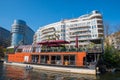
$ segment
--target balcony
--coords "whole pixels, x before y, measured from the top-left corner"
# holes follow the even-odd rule
[[[92,38],[90,37],[86,37],[88,36],[82,38],[78,38],[78,40],[90,40]],[[70,38],[70,41],[75,41],[77,39],[75,38]]]
[[[55,30],[54,27],[50,27],[52,28],[47,28],[42,30],[41,32],[44,33],[44,32],[53,31]]]
[[[43,35],[54,32],[53,30],[48,30],[44,32],[42,32]]]
[[[54,32],[50,32],[52,33],[49,33],[41,35],[41,38],[47,37],[54,34]]]
[[[79,31],[83,32],[84,31],[88,31],[88,28],[81,28],[83,29],[77,28],[79,29],[74,29],[72,30],[71,28],[70,32],[75,32]]]
[[[90,32],[85,32],[87,33],[82,32],[84,33],[78,33],[78,37],[81,36],[87,36],[91,34]],[[71,34],[70,37],[75,37],[77,35],[75,34]]]

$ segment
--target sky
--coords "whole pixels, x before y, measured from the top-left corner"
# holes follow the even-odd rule
[[[65,19],[77,18],[78,17],[85,14],[90,13],[94,10],[96,10],[100,11],[103,16],[103,21],[111,25],[111,30],[114,30],[115,32],[115,26],[120,24],[120,0],[0,0],[0,26],[8,30],[11,30],[11,26],[13,23],[15,19],[20,19],[25,21],[29,27],[33,29],[36,32],[39,27],[45,26],[45,25],[60,21],[60,20]]]

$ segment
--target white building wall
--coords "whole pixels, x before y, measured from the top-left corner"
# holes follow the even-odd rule
[[[81,16],[78,18],[71,19],[67,20],[64,20],[54,23],[44,26],[39,29],[38,30],[36,33],[37,36],[36,41],[36,42],[40,42],[43,41],[48,40],[48,35],[51,40],[53,36],[54,37],[53,33],[54,34],[57,33],[55,34],[59,35],[59,39],[61,40],[65,40],[71,42],[70,46],[71,44],[71,46],[75,46],[76,34],[78,37],[79,41],[79,45],[86,45],[88,44],[88,40],[93,39],[97,39],[104,36],[103,31],[102,17],[103,16],[99,13],[95,11],[92,12],[92,13]]]

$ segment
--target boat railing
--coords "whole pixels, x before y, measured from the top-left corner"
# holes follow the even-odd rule
[[[87,48],[89,49],[85,48],[75,48],[67,49],[63,49],[57,48],[59,49],[51,49],[45,50],[41,50],[41,52],[70,52],[81,51],[79,52],[83,51],[87,51],[89,53],[95,53],[102,52],[102,48]]]
[[[87,52],[88,50],[88,53],[101,53],[102,52],[102,48],[88,48]]]
[[[88,68],[93,69],[97,68],[96,67],[97,62],[91,62],[88,64]]]

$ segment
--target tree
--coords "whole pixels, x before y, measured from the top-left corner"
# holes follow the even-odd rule
[[[111,29],[109,24],[108,23],[104,23],[104,34],[107,38],[109,35],[110,33],[111,35],[111,30],[109,29]]]
[[[111,45],[112,46],[106,46],[105,49],[103,57],[105,63],[107,67],[107,68],[120,67],[120,62],[119,64],[120,60],[120,52],[117,50]]]
[[[104,50],[103,59],[107,67],[107,68],[120,67],[120,52],[116,49],[115,48],[113,45],[109,44],[109,40],[108,36],[110,35],[112,31],[109,24],[104,24],[104,28],[105,40],[106,46],[105,44]],[[119,30],[117,31],[120,31],[120,26],[115,26],[117,30],[115,31]],[[120,35],[119,33],[118,35]],[[120,40],[120,39],[119,38],[119,40]]]
[[[0,46],[0,58],[4,58],[4,48]]]
[[[106,46],[109,46],[109,38],[108,37],[111,33],[112,32],[109,24],[108,23],[104,23],[104,36],[105,40],[104,41]]]
[[[120,46],[120,25],[117,25],[117,26],[116,30],[117,28],[116,32],[117,30],[116,35],[116,41],[119,46]]]
[[[116,32],[120,32],[120,24],[116,26]]]
[[[50,40],[59,40],[60,36],[60,34],[59,36],[60,31],[54,31],[54,33],[50,35],[47,35],[48,40],[47,38],[48,42]]]

